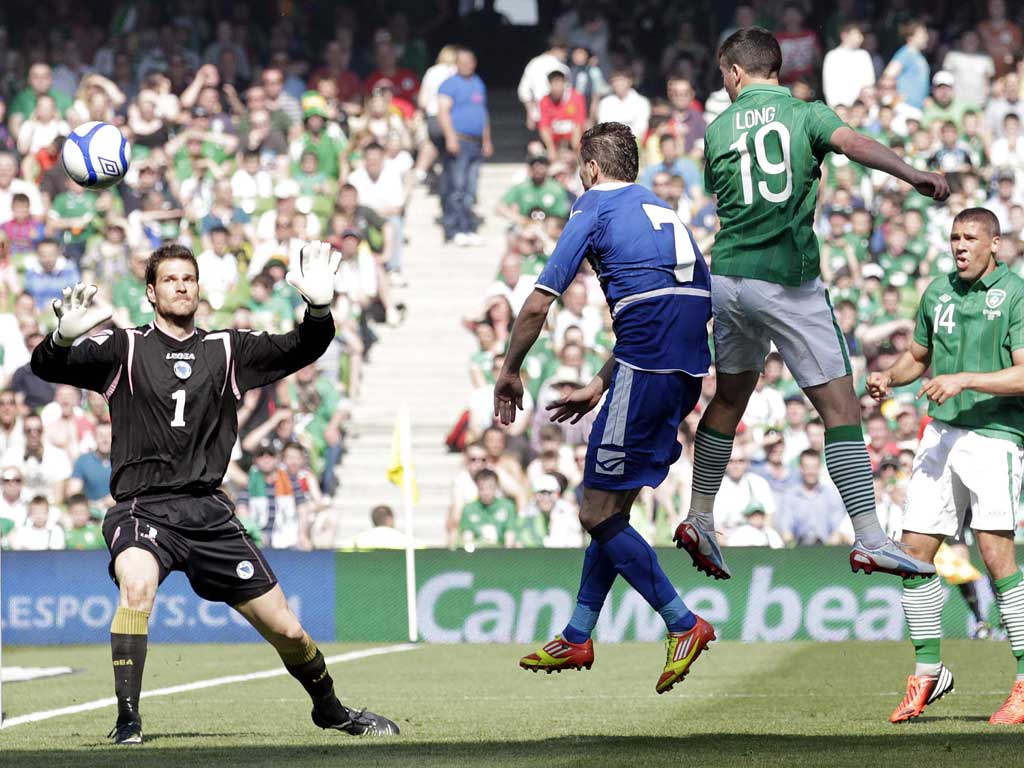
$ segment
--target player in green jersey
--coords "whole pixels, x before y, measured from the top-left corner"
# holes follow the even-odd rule
[[[917,171],[900,160],[891,150],[851,129],[823,103],[799,101],[777,83],[782,57],[778,42],[769,31],[756,27],[739,29],[723,42],[717,56],[731,104],[708,128],[705,140],[705,185],[716,197],[721,227],[713,247],[711,267],[717,378],[717,393],[705,411],[696,434],[692,497],[689,515],[676,530],[676,543],[688,551],[697,568],[719,579],[730,575],[714,539],[713,505],[732,450],[733,439],[772,342],[827,426],[825,454],[829,474],[841,495],[858,537],[850,557],[852,569],[909,575],[935,573],[933,565],[915,560],[885,535],[877,520],[870,460],[864,444],[859,403],[854,391],[847,348],[820,276],[820,255],[813,225],[821,162],[831,150],[910,183],[918,192],[942,201],[950,191],[943,176]]]
[[[912,383],[930,368],[934,377],[919,391],[930,399],[929,414],[933,420],[926,426],[915,457],[902,524],[902,543],[917,557],[930,563],[946,537],[957,535],[966,523],[973,529],[983,559],[995,585],[997,602],[1017,664],[1016,682],[1007,701],[989,720],[993,723],[1024,723],[1024,576],[1017,566],[1013,539],[1024,455],[1024,281],[996,259],[1000,229],[996,215],[983,208],[964,209],[952,223],[951,244],[957,271],[933,280],[921,299],[912,346],[890,369],[869,375],[868,390],[880,402],[892,387]],[[906,696],[890,717],[891,723],[904,722],[921,714],[925,707],[953,689],[953,676],[940,660],[941,615],[944,594],[938,577],[905,579],[902,602],[916,655],[916,669],[908,679]]]

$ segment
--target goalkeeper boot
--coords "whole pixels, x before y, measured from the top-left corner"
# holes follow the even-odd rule
[[[317,707],[315,704],[311,714],[314,724],[321,728],[338,730],[354,736],[394,736],[400,733],[398,725],[387,718],[365,710],[355,710],[340,704],[341,714],[337,714],[335,707]]]
[[[138,745],[142,743],[142,731],[141,720],[137,719],[127,719],[123,720],[119,719],[113,729],[108,734],[108,738],[113,738],[114,745]]]
[[[858,539],[850,553],[849,560],[853,572],[864,571],[866,575],[875,572],[889,573],[905,578],[934,575],[936,571],[934,564],[924,562],[913,557],[908,553],[903,545],[889,538],[883,545],[875,549],[866,548]]]
[[[954,682],[953,675],[944,665],[940,665],[937,675],[910,675],[907,680],[907,690],[904,698],[890,716],[890,722],[899,723],[908,721],[919,716],[927,706],[941,698],[945,695],[954,691]]]
[[[666,642],[666,662],[663,672],[656,685],[656,693],[661,694],[672,689],[675,684],[685,678],[694,662],[716,637],[713,627],[698,615],[695,626],[683,633],[669,633]]]
[[[990,724],[1019,724],[1024,723],[1024,680],[1017,680],[1009,696],[1005,702],[990,718]]]
[[[676,543],[677,548],[682,548],[691,556],[695,569],[717,579],[729,579],[731,575],[717,542],[714,531],[706,531],[695,524],[685,521],[677,527],[673,539]]]
[[[544,671],[548,673],[555,672],[560,672],[564,669],[590,669],[594,660],[594,652],[592,640],[588,638],[584,643],[578,644],[572,643],[559,636],[555,638],[539,650],[520,659],[519,664],[521,668],[535,672]]]

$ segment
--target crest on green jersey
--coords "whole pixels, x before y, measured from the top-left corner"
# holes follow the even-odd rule
[[[994,309],[1000,306],[1006,298],[1006,291],[998,288],[988,289],[986,296],[986,306],[990,309]]]

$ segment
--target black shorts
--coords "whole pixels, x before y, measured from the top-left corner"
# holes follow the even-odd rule
[[[218,491],[210,495],[197,496],[176,494],[140,497],[117,504],[108,510],[103,522],[103,534],[111,556],[109,572],[116,585],[114,562],[120,553],[131,547],[143,548],[152,553],[159,563],[161,584],[172,570],[185,573],[195,593],[206,600],[236,605],[266,593],[277,584],[277,579],[263,555],[246,534],[227,496]]]

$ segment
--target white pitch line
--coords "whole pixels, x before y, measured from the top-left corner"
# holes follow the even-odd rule
[[[271,678],[288,674],[284,666],[252,673],[220,677],[141,692],[141,698],[166,696],[184,692],[261,679]],[[116,697],[108,697],[77,705],[27,714],[10,718],[0,724],[0,728],[5,729],[20,725],[112,706],[117,703]],[[360,650],[332,656],[325,658],[327,664],[343,663],[371,657],[414,650],[420,646],[409,643]]]

